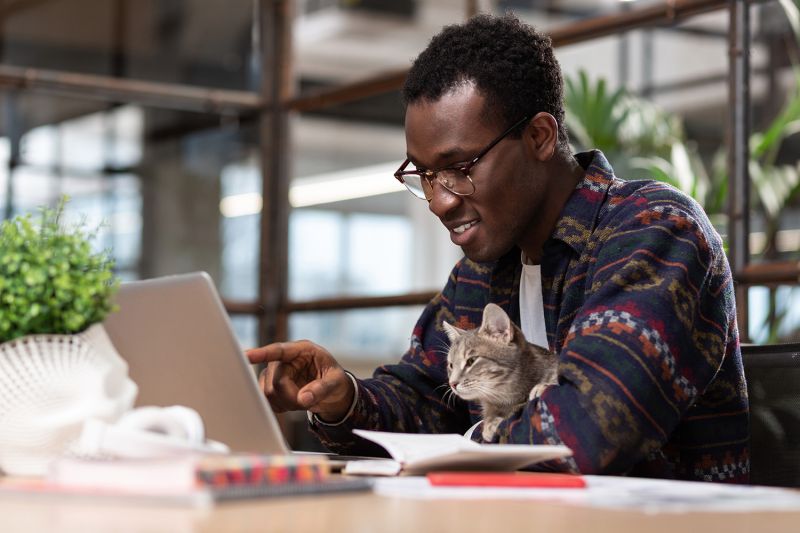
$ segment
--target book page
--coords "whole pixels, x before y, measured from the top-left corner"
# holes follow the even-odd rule
[[[386,449],[395,460],[402,463],[412,463],[422,459],[455,453],[462,450],[479,449],[480,445],[457,434],[417,434],[382,432],[356,429],[352,431],[361,437],[374,442]]]
[[[343,474],[352,475],[383,476],[395,476],[401,473],[402,467],[401,463],[395,460],[389,459],[367,459],[363,460],[351,461],[347,462],[343,470]]]
[[[458,434],[413,434],[380,432],[355,429],[354,433],[384,447],[401,466],[404,473],[422,473],[437,470],[501,470],[510,471],[522,468],[534,463],[568,456],[572,454],[571,450],[564,445],[478,444]],[[360,470],[371,466],[365,464]]]

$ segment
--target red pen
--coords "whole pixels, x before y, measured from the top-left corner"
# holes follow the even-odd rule
[[[555,473],[514,472],[431,472],[426,475],[429,483],[434,486],[467,487],[506,487],[529,488],[535,487],[540,488],[583,488],[587,486],[584,478],[578,475]]]

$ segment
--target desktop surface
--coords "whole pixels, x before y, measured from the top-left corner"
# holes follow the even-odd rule
[[[545,501],[500,499],[482,500],[461,500],[413,499],[364,493],[296,497],[232,502],[209,508],[191,508],[94,502],[83,500],[37,500],[17,498],[0,498],[0,514],[3,518],[3,533],[42,531],[58,533],[97,531],[150,532],[159,531],[175,533],[189,532],[280,531],[325,533],[348,532],[443,532],[466,533],[487,531],[508,533],[541,531],[551,533],[577,533],[587,531],[594,533],[673,533],[677,531],[707,531],[775,533],[796,532],[800,523],[800,510],[789,512],[722,513],[716,512],[666,513],[599,509]]]

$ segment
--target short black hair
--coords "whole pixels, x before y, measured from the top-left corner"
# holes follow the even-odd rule
[[[473,82],[486,100],[489,114],[509,126],[525,117],[544,111],[552,115],[559,124],[559,146],[568,147],[568,139],[564,123],[563,82],[560,66],[554,55],[551,39],[512,15],[496,16],[481,14],[461,24],[449,25],[433,38],[427,47],[414,61],[402,89],[403,103],[407,105],[423,100],[436,101],[444,94],[462,84]],[[520,136],[521,129],[511,135]]]

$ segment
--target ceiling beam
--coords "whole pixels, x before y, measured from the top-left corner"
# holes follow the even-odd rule
[[[69,73],[39,69],[29,69],[0,65],[0,88],[23,89],[111,101],[122,101],[163,108],[207,112],[241,114],[261,109],[265,104],[256,93],[116,78],[108,76]],[[703,13],[719,10],[728,6],[728,0],[670,0],[613,14],[572,22],[550,33],[554,46],[561,47],[644,27],[672,24]],[[370,96],[399,89],[405,80],[407,69],[391,71],[344,86],[289,98],[283,103],[292,111],[310,111],[357,100]]]
[[[97,75],[18,67],[9,65],[0,65],[0,90],[5,89],[28,90],[59,95],[115,102],[135,103],[152,107],[224,114],[239,114],[259,109],[263,106],[260,96],[254,92],[205,88],[186,85],[128,79]]]

